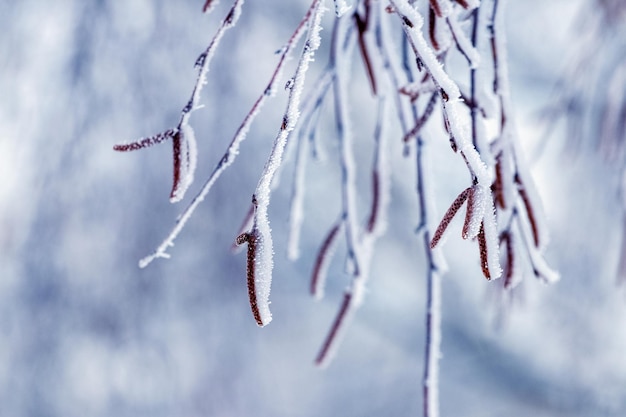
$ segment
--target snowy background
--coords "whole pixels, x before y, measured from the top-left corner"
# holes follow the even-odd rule
[[[201,14],[202,1],[108,1],[0,2],[0,256],[0,416],[403,416],[420,414],[425,292],[421,247],[412,231],[418,219],[409,164],[398,157],[393,202],[391,228],[376,250],[369,292],[333,364],[322,372],[312,363],[338,306],[345,283],[339,258],[332,266],[335,275],[325,300],[317,304],[308,296],[308,278],[316,249],[337,212],[338,202],[324,196],[337,164],[311,167],[309,211],[300,261],[289,263],[284,257],[288,186],[277,192],[270,207],[277,252],[272,301],[274,322],[259,330],[249,312],[245,282],[245,256],[229,252],[280,121],[285,98],[280,95],[255,124],[236,164],[223,176],[171,250],[172,258],[139,270],[136,263],[161,241],[183,208],[168,202],[171,177],[171,147],[167,144],[128,154],[113,153],[112,145],[162,131],[176,123],[196,76],[193,64],[226,11],[226,2],[210,17]],[[443,416],[626,416],[626,288],[614,285],[621,233],[621,215],[611,170],[590,152],[574,158],[564,154],[565,140],[555,139],[531,163],[553,231],[547,260],[561,272],[562,281],[549,287],[529,278],[510,301],[503,302],[497,285],[481,278],[475,248],[449,238],[444,247],[451,270],[444,278],[443,339],[441,369],[441,410]],[[227,34],[213,64],[202,100],[207,107],[191,116],[199,140],[199,167],[193,193],[213,168],[251,104],[264,87],[276,61],[275,51],[281,47],[305,11],[308,2],[263,1],[246,3],[239,27]],[[513,1],[509,8],[509,51],[513,93],[521,133],[531,149],[544,130],[535,115],[549,101],[557,78],[575,52],[573,23],[578,1]],[[446,184],[445,164],[433,164],[441,210],[460,190]],[[443,142],[441,160],[458,162]]]

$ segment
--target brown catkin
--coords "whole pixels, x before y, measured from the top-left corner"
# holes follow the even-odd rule
[[[259,326],[263,326],[263,323],[257,301],[256,293],[255,270],[256,244],[256,238],[253,233],[241,233],[236,240],[237,245],[248,244],[247,253],[247,284],[250,307],[255,320]]]
[[[475,198],[474,200],[475,192],[475,185],[470,190],[468,197],[466,214],[464,223],[462,231],[462,239],[468,239],[469,235],[469,230],[472,218],[474,214]]]
[[[126,144],[118,144],[113,147],[114,150],[120,152],[125,152],[137,150],[149,147],[162,142],[173,137],[176,133],[176,130],[172,129],[168,129],[168,130],[150,137],[144,138],[138,141]]]
[[[473,187],[469,187],[462,192],[461,192],[453,202],[446,212],[443,218],[436,229],[430,244],[431,249],[436,247],[446,230],[452,220],[465,201],[468,197]]]
[[[491,278],[488,265],[488,258],[487,245],[484,230],[484,221],[481,225],[480,230],[477,237],[479,247],[480,259],[481,267],[483,274],[489,281]]]

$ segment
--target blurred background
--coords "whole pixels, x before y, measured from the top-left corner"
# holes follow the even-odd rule
[[[285,260],[288,203],[293,164],[285,165],[284,185],[275,192],[270,212],[276,248],[272,304],[274,322],[260,330],[250,315],[245,284],[245,256],[230,251],[281,120],[285,97],[280,93],[254,124],[237,162],[222,177],[170,251],[172,257],[140,270],[136,264],[166,236],[184,205],[170,205],[171,144],[131,153],[114,153],[111,147],[174,127],[196,79],[194,65],[230,4],[224,0],[210,17],[201,13],[202,1],[131,0],[127,2],[26,0],[0,3],[0,272],[0,416],[408,416],[421,414],[426,287],[421,242],[413,232],[418,220],[412,163],[396,152],[391,216],[388,234],[377,244],[367,296],[330,368],[321,371],[312,364],[348,282],[342,271],[342,247],[332,264],[327,298],[315,303],[308,294],[309,276],[318,245],[340,210],[332,126],[322,127],[326,161],[310,164],[301,258],[293,263]],[[561,281],[549,287],[529,277],[512,294],[503,294],[499,283],[482,279],[475,247],[450,237],[443,248],[450,267],[443,284],[443,336],[440,385],[441,415],[486,416],[626,416],[626,288],[617,284],[621,252],[623,205],[620,194],[626,87],[624,6],[620,0],[532,1],[510,3],[507,30],[513,100],[528,161],[542,197],[553,235],[546,258],[561,273]],[[214,60],[202,98],[205,107],[191,116],[199,144],[199,167],[190,193],[196,192],[215,165],[258,94],[262,92],[278,59],[274,52],[283,45],[308,7],[308,2],[248,2],[237,28],[228,32]],[[461,163],[444,140],[433,146],[432,174],[440,213],[464,185],[452,175]],[[597,125],[613,102],[618,104],[611,151],[599,151]],[[323,42],[329,38],[332,13],[325,14]],[[316,73],[326,60],[326,46],[318,53]],[[355,119],[369,124],[368,117],[355,110]],[[355,79],[367,83],[357,64]]]

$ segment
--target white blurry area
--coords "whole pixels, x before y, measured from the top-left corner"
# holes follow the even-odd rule
[[[327,159],[325,165],[311,164],[302,256],[295,264],[284,261],[287,204],[292,166],[285,168],[283,187],[275,195],[271,213],[277,248],[271,326],[258,330],[249,312],[244,278],[245,258],[229,251],[279,123],[285,97],[281,94],[254,125],[237,163],[223,176],[171,250],[172,257],[140,270],[136,263],[164,237],[183,207],[168,202],[171,173],[171,147],[167,144],[130,154],[113,153],[112,145],[159,132],[175,124],[195,79],[194,64],[230,3],[224,1],[210,18],[200,14],[201,1],[47,2],[0,2],[0,176],[0,416],[375,416],[416,415],[420,414],[425,288],[420,241],[412,232],[417,220],[411,162],[398,156],[389,234],[378,245],[368,294],[331,368],[320,371],[311,363],[338,306],[345,284],[340,256],[334,262],[326,301],[314,303],[308,295],[308,276],[318,244],[337,213],[336,163],[331,128],[325,127]],[[498,282],[488,283],[481,278],[475,248],[451,234],[444,246],[451,270],[444,278],[444,333],[441,366],[442,415],[485,416],[616,416],[625,414],[626,290],[615,286],[614,276],[621,222],[610,170],[590,154],[567,159],[556,144],[531,162],[553,231],[547,259],[561,271],[562,281],[548,287],[529,278],[502,309]],[[191,117],[199,140],[199,166],[194,193],[215,164],[256,96],[264,89],[280,48],[304,13],[306,2],[247,2],[239,27],[228,32],[213,64],[203,96],[204,108]],[[574,46],[569,29],[576,9],[567,1],[510,2],[509,21],[513,99],[519,112],[518,127],[530,151],[543,132],[533,114],[549,101],[554,82]],[[459,158],[443,143],[433,143],[431,164],[440,213],[463,187],[462,179],[449,182],[451,165],[462,175]],[[328,12],[322,39],[330,37]],[[320,66],[326,59],[325,48],[316,58]]]

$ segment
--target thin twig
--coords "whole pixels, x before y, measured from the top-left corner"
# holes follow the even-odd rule
[[[272,320],[269,297],[273,270],[273,243],[268,212],[271,196],[271,185],[281,164],[288,136],[295,128],[299,119],[302,92],[310,64],[320,44],[321,19],[325,9],[323,0],[314,0],[307,14],[310,18],[307,23],[308,31],[304,44],[302,53],[297,65],[289,93],[288,101],[281,125],[253,196],[253,201],[256,201],[252,232],[256,240],[256,251],[254,255],[255,265],[255,277],[257,296],[256,300],[259,306],[261,321],[259,325],[264,326]]]
[[[343,221],[337,221],[329,231],[320,248],[314,264],[311,280],[310,291],[312,296],[317,300],[321,300],[324,295],[327,273],[328,268],[333,252],[336,247],[338,235],[343,225]]]
[[[240,145],[245,139],[252,123],[256,118],[266,101],[275,94],[276,88],[282,81],[283,70],[290,56],[293,49],[303,34],[311,17],[311,8],[302,20],[283,49],[278,63],[265,90],[257,99],[239,127],[228,147],[201,189],[178,218],[175,225],[167,236],[157,248],[149,255],[140,260],[139,267],[144,268],[157,258],[169,258],[167,251],[173,245],[175,240],[195,211],[198,206],[206,197],[223,172],[233,163],[239,152]]]

